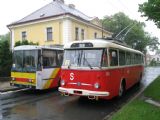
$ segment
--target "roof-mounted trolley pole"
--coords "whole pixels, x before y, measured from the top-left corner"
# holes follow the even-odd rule
[[[118,33],[115,37],[116,38],[125,30],[134,24],[133,22],[132,24],[131,24],[127,26]]]

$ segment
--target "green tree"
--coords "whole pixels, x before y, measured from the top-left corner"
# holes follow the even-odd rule
[[[117,39],[124,41],[130,46],[135,49],[139,50],[145,53],[146,52],[146,48],[148,45],[151,50],[156,49],[157,49],[159,44],[158,40],[159,39],[155,37],[151,37],[150,34],[144,31],[145,24],[141,22],[136,21],[131,19],[123,13],[119,12],[121,13],[117,13],[111,16],[109,16],[105,18],[102,20],[103,24],[103,27],[108,30],[114,33],[113,36],[113,38],[117,37]]]
[[[157,49],[156,54],[159,54],[160,56],[160,49]]]
[[[157,66],[157,64],[155,60],[154,59],[150,62],[149,66]]]
[[[10,76],[10,71],[11,73],[10,69],[11,71],[12,61],[12,54],[10,50],[10,43],[9,45],[10,41],[10,35],[8,32],[8,34],[0,36],[0,77],[5,77]]]
[[[139,5],[139,12],[141,12],[143,17],[147,17],[147,20],[151,20],[154,21],[158,28],[159,27],[160,29],[160,0],[148,0],[148,2],[144,2],[144,3]]]

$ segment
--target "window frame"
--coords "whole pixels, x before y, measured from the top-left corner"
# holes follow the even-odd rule
[[[83,29],[81,29],[81,40],[84,40],[85,36],[85,30]]]
[[[94,33],[94,37],[96,40],[97,36],[97,32]]]
[[[79,40],[79,28],[77,27],[75,27],[75,40]]]
[[[27,40],[27,32],[26,31],[22,31],[21,33],[22,41]]]
[[[47,41],[53,41],[53,28],[52,27],[48,27],[46,28],[46,39]],[[52,37],[50,38],[50,37]],[[51,35],[51,36],[50,36]]]

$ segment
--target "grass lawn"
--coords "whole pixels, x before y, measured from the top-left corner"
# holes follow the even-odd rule
[[[146,88],[144,92],[144,96],[152,98],[152,99],[160,101],[160,76],[153,81],[155,82],[153,82]]]
[[[138,98],[136,99],[130,103],[126,105],[118,112],[114,115],[113,114],[112,120],[160,120],[160,108],[152,105],[148,103],[147,103],[142,100]],[[159,100],[160,102],[160,75],[159,77],[155,79],[153,83],[152,83],[146,88],[144,92],[144,96],[149,97],[150,97],[155,100]]]
[[[140,100],[135,100],[129,104],[125,106],[117,113],[112,117],[112,120],[160,120],[160,108],[153,106]]]

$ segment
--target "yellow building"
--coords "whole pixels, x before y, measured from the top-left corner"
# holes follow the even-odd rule
[[[77,10],[73,4],[66,5],[63,0],[54,0],[51,3],[43,7],[29,15],[18,21],[9,25],[8,26],[11,32],[11,42],[12,48],[13,48],[16,41],[23,40],[27,40],[30,42],[39,43],[39,45],[62,45],[68,42],[76,40],[91,39],[98,38],[102,38],[102,36],[107,37],[111,37],[112,33],[107,31],[107,30],[102,29],[102,24],[98,18],[96,17],[89,17],[81,12]]]

